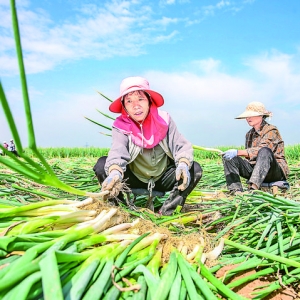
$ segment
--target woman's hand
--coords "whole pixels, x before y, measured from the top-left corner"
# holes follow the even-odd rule
[[[179,181],[182,177],[183,181],[182,183],[178,188],[178,189],[183,191],[184,190],[189,186],[190,182],[190,174],[188,166],[185,162],[180,162],[177,167],[176,170],[176,180]]]
[[[109,191],[109,198],[117,197],[120,191],[122,186],[121,181],[122,183],[122,174],[117,170],[112,170],[102,184],[102,186],[101,190],[104,191]]]

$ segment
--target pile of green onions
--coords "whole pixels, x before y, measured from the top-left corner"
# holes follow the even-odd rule
[[[84,201],[52,200],[20,206],[1,205],[0,212],[0,295],[1,299],[123,299],[129,298],[146,299],[165,299],[172,297],[172,299],[194,299],[195,295],[200,299],[217,299],[218,292],[231,299],[241,299],[213,275],[204,264],[206,259],[216,259],[220,254],[223,248],[223,243],[208,253],[203,253],[204,246],[200,239],[198,245],[191,251],[184,245],[172,249],[169,259],[163,261],[163,252],[165,240],[169,238],[167,234],[156,232],[136,233],[136,227],[138,219],[130,223],[115,223],[110,223],[117,213],[117,208],[104,209],[98,215],[92,210],[82,210],[93,201],[90,197]],[[195,270],[200,267],[201,274]]]
[[[206,208],[206,212],[218,211],[221,215],[219,219],[211,221],[210,223],[205,224],[206,229],[215,232],[217,231],[216,239],[223,237],[225,245],[222,255],[219,259],[219,264],[212,268],[213,273],[227,265],[239,264],[238,266],[227,272],[222,281],[228,284],[229,288],[233,289],[267,275],[271,275],[278,279],[267,285],[256,289],[253,293],[256,299],[262,299],[272,293],[273,291],[278,290],[285,286],[298,283],[300,278],[300,261],[299,257],[300,251],[300,220],[299,222],[300,209],[299,202],[278,195],[274,196],[268,193],[261,191],[257,191],[252,194],[245,194],[242,196],[237,196],[232,199],[220,199],[210,203]],[[255,274],[248,275],[237,281],[234,277],[251,270],[256,270]]]

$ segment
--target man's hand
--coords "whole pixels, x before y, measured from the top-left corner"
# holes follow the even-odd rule
[[[122,179],[122,174],[117,170],[112,170],[102,184],[102,191],[110,191],[109,198],[112,198],[118,196],[119,193],[122,185],[116,183],[121,183]]]
[[[176,180],[179,181],[182,177],[183,181],[182,183],[178,188],[178,189],[183,191],[184,190],[189,186],[191,178],[190,179],[190,174],[188,166],[185,162],[180,162],[177,167],[176,170]]]
[[[238,150],[236,149],[230,149],[226,151],[225,151],[223,155],[224,159],[226,160],[230,160],[235,157],[237,156],[238,152]]]

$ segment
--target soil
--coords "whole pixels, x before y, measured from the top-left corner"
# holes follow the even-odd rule
[[[261,287],[262,287],[277,280],[275,277],[268,277],[260,278],[249,283],[244,284],[236,288],[233,288],[233,291],[240,295],[249,299],[253,299],[256,295],[251,294]],[[264,298],[264,300],[289,300],[300,299],[300,284],[298,283],[296,288],[288,287],[283,287],[279,290],[277,290],[272,293]],[[222,280],[228,271],[236,267],[238,265],[229,265],[222,268],[216,273],[216,277]],[[256,272],[254,269],[247,272],[243,272],[243,274],[239,274],[231,278],[230,280],[226,281],[226,284],[245,277],[250,275]]]
[[[139,218],[138,221],[128,232],[141,235],[148,232],[155,233],[159,233],[163,235],[160,242],[162,246],[162,261],[166,263],[169,259],[170,254],[173,248],[174,247],[180,250],[181,248],[185,247],[187,252],[189,253],[193,251],[197,245],[202,244],[204,248],[204,252],[208,252],[212,250],[216,245],[212,245],[212,244],[208,235],[205,231],[200,231],[196,233],[184,234],[178,234],[174,235],[170,230],[163,226],[158,226],[154,223],[148,220],[142,219],[144,218]],[[117,208],[117,212],[106,225],[107,228],[122,223],[127,223],[131,222],[131,218],[129,214],[120,208],[115,206],[111,203],[102,201],[96,201],[91,204],[82,207],[82,209],[91,210],[95,210],[98,214],[104,210],[109,210],[112,208]]]

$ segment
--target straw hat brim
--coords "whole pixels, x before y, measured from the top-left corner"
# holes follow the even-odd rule
[[[245,111],[234,119],[244,119],[249,117],[260,116],[269,116],[269,113],[264,113],[255,111],[247,110]]]
[[[162,95],[152,90],[142,89],[144,88],[138,88],[134,87],[134,88],[126,90],[126,94],[132,91],[141,90],[145,91],[146,92],[150,95],[152,100],[158,108],[164,104],[164,99]],[[112,112],[117,113],[121,113],[122,111],[122,101],[121,103],[122,98],[125,94],[119,97],[110,104],[109,109]]]

